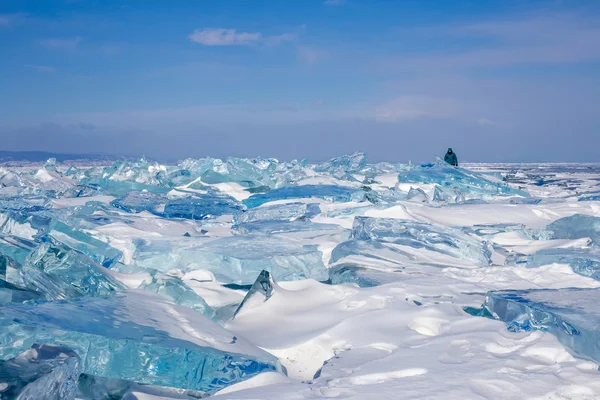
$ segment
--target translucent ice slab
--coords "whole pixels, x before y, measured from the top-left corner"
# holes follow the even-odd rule
[[[288,221],[309,218],[320,213],[320,209],[318,204],[297,203],[289,203],[291,204],[286,204],[267,206],[254,208],[238,214],[234,218],[234,224],[249,223],[257,221]]]
[[[506,322],[509,330],[514,331],[524,331],[539,330],[546,331],[557,337],[560,342],[576,356],[600,363],[600,349],[597,344],[599,339],[598,334],[598,326],[600,326],[600,313],[597,306],[600,301],[600,289],[582,289],[570,288],[551,290],[512,290],[487,293],[483,309],[495,318]]]
[[[365,201],[365,192],[360,189],[345,186],[327,185],[302,185],[300,186],[289,186],[271,190],[263,194],[256,194],[245,200],[243,202],[247,207],[252,208],[257,207],[265,203],[273,201],[289,199],[314,198],[319,198],[334,202]]]
[[[0,362],[0,399],[34,400],[74,400],[77,389],[77,382],[81,369],[81,360],[75,352],[68,348],[45,344],[34,344],[31,348],[20,354],[15,358]]]
[[[551,236],[550,239],[575,239],[588,237],[592,239],[595,243],[600,244],[600,217],[596,217],[582,214],[576,214],[572,216],[559,219],[547,226],[545,230],[549,232]]]
[[[137,250],[134,256],[134,263],[139,267],[152,268],[164,271],[177,268],[187,271],[198,269],[205,269],[214,273],[218,280],[222,282],[246,285],[252,284],[257,276],[263,269],[268,271],[278,280],[284,281],[311,278],[322,280],[327,279],[327,271],[322,261],[322,253],[314,246],[303,246],[280,238],[264,235],[241,235],[211,240],[181,240],[182,245],[178,246],[172,243],[161,243],[166,246],[161,249],[159,241],[140,241],[136,243]]]
[[[352,236],[355,240],[373,240],[417,248],[424,248],[428,250],[438,252],[460,258],[471,260],[482,265],[489,265],[491,252],[483,242],[456,229],[415,221],[387,218],[376,218],[360,216],[356,216],[353,223]]]
[[[265,371],[281,369],[276,358],[239,338],[191,309],[167,303],[159,296],[147,292],[129,291],[106,297],[89,297],[36,304],[12,304],[0,308],[0,359],[12,358],[35,343],[54,344],[69,347],[79,355],[83,362],[83,372],[100,377],[115,378],[149,384],[212,392]]]

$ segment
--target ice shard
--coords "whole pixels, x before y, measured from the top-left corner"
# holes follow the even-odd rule
[[[367,154],[358,152],[355,153],[334,158],[326,162],[314,166],[314,171],[319,172],[327,173],[338,179],[347,179],[352,180],[351,175],[354,173],[359,173],[367,164]]]
[[[34,344],[31,348],[26,350],[14,358],[4,361],[0,360],[0,400],[74,400],[77,390],[77,382],[81,369],[81,358],[69,348],[46,344]]]
[[[561,218],[546,226],[545,230],[549,232],[551,239],[568,239],[591,238],[596,244],[600,244],[600,217],[596,217],[588,215],[576,214],[569,217]]]
[[[411,187],[407,195],[406,199],[409,200],[413,202],[428,203],[429,199],[426,193],[420,188],[415,188],[411,186]]]
[[[40,293],[25,288],[20,273],[22,266],[11,258],[4,255],[0,255],[0,305],[7,304],[13,302],[22,302],[42,298]]]
[[[187,285],[179,279],[156,271],[153,271],[151,281],[144,283],[138,288],[155,293],[173,303],[190,308],[201,313],[206,317],[213,320],[218,320],[214,310],[195,292]]]
[[[63,301],[55,301],[36,304],[11,304],[0,308],[0,359],[10,359],[36,342],[69,347],[81,357],[83,373],[106,378],[114,378],[155,385],[212,392],[265,371],[279,371],[281,367],[276,358],[239,338],[193,310],[167,302],[157,295],[142,291],[129,291],[104,297],[85,297]]]
[[[235,318],[239,313],[265,302],[271,297],[278,286],[268,271],[263,270],[258,276],[256,280],[234,313],[233,318]]]
[[[40,291],[49,300],[64,299],[82,296],[98,296],[110,294],[125,288],[113,278],[109,270],[94,262],[81,253],[64,245],[48,243],[41,243],[37,249],[28,256],[21,270],[22,279],[30,290]]]
[[[232,231],[236,234],[243,234],[241,235],[252,234],[275,235],[283,238],[303,240],[305,242],[313,242],[309,239],[315,239],[320,237],[329,236],[333,238],[337,238],[336,242],[349,239],[350,234],[349,230],[343,228],[338,225],[332,224],[328,224],[316,223],[308,221],[256,221],[258,222],[245,223],[237,225]]]
[[[198,196],[189,196],[168,200],[165,205],[163,215],[167,218],[180,218],[196,220],[200,220],[215,216],[220,216],[226,214],[234,214],[242,211],[242,206],[234,199],[228,196],[212,194],[207,194]]]
[[[368,268],[360,265],[349,263],[341,263],[329,269],[329,278],[328,283],[333,285],[344,284],[354,284],[362,288],[373,287],[397,281],[402,277],[399,275],[401,269],[394,271],[382,271],[372,268]]]
[[[164,206],[167,200],[167,196],[148,192],[143,192],[134,191],[126,194],[126,195],[112,201],[111,204],[112,206],[123,210],[130,213],[139,213],[143,211],[147,211],[155,214],[160,213],[164,210]]]
[[[368,260],[374,260],[380,263],[382,262],[399,267],[415,261],[415,257],[403,250],[394,246],[390,246],[375,240],[349,240],[339,244],[333,249],[330,260],[332,266],[347,257],[359,257]]]
[[[289,204],[285,204],[259,207],[247,210],[234,216],[234,224],[249,223],[257,221],[289,221],[301,219],[307,219],[320,213],[320,209],[318,204],[304,203],[291,203]]]
[[[62,244],[81,252],[94,261],[99,264],[109,268],[122,258],[122,253],[118,250],[105,243],[78,229],[74,229],[68,225],[59,221],[54,221],[51,224],[51,230],[46,234],[38,236],[38,241],[47,242],[58,246]]]
[[[361,189],[351,187],[332,185],[303,185],[299,186],[290,186],[271,190],[263,194],[255,194],[242,202],[249,208],[253,208],[272,201],[291,199],[314,198],[318,198],[333,202],[345,202],[356,201],[360,202],[365,200],[365,192]]]
[[[360,216],[355,216],[351,237],[357,240],[374,240],[385,243],[392,243],[415,248],[422,248],[460,258],[471,260],[481,265],[490,265],[491,253],[485,243],[456,229],[416,221],[387,218],[376,218]]]
[[[273,183],[270,177],[270,172],[275,164],[272,161],[259,159],[249,160],[251,159],[229,158],[225,161],[218,159],[190,160],[184,163],[189,170],[196,176],[200,176],[203,182],[210,184],[215,184],[227,182],[234,182],[248,188],[263,186],[273,187]]]
[[[487,293],[483,309],[494,318],[505,322],[509,331],[526,331],[539,330],[546,331],[556,336],[559,341],[576,356],[600,363],[600,348],[597,344],[599,339],[598,334],[598,326],[600,326],[600,313],[597,306],[600,301],[600,289],[587,289],[570,288],[564,289],[511,290],[492,292]]]
[[[482,174],[462,168],[456,168],[438,160],[438,162],[413,166],[405,171],[401,171],[398,175],[398,182],[411,183],[436,184],[441,186],[444,190],[452,189],[456,191],[456,194],[463,193],[478,196],[516,195],[525,197],[529,197],[528,193],[512,188],[505,183],[492,180],[491,178]]]
[[[527,268],[538,268],[542,266],[554,264],[560,264],[569,265],[574,272],[580,275],[600,280],[600,250],[593,248],[586,249],[568,248],[561,248],[557,249],[549,249],[541,250],[526,257],[526,264]]]
[[[166,272],[170,269],[178,268],[184,271],[203,269],[212,271],[220,282],[247,285],[252,284],[257,276],[263,269],[268,271],[278,280],[282,281],[312,278],[319,280],[327,280],[327,271],[322,261],[322,254],[315,246],[309,245],[305,246],[283,239],[272,236],[254,235],[242,235],[221,238],[214,240],[196,240],[197,238],[183,238],[177,243],[143,240],[137,242],[133,262],[139,268],[151,268]],[[160,244],[165,246],[159,251]]]

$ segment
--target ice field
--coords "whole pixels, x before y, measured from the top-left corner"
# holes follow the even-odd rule
[[[11,399],[251,399],[600,399],[600,164],[466,164],[457,169],[439,161],[426,164],[369,164],[365,154],[357,153],[315,164],[304,161],[283,162],[271,159],[188,159],[174,166],[141,160],[102,165],[48,161],[45,165],[10,163],[0,168],[0,400]]]

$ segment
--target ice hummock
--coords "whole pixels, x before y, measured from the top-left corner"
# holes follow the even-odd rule
[[[242,311],[246,310],[266,301],[271,297],[278,286],[268,271],[264,270],[258,275],[256,280],[234,313],[232,318],[234,318]]]
[[[381,271],[356,264],[350,263],[341,263],[329,269],[329,278],[328,283],[333,285],[344,284],[354,284],[362,288],[366,288],[373,287],[399,280],[402,277],[398,275],[403,271],[400,269],[389,271]]]
[[[559,341],[576,356],[600,363],[600,349],[597,344],[598,340],[598,326],[600,326],[600,314],[597,306],[600,301],[600,289],[589,289],[570,288],[562,289],[507,290],[487,293],[483,307],[492,317],[505,322],[510,331],[526,331],[539,330],[546,331],[556,336]]]
[[[56,243],[45,242],[40,244],[28,257],[20,271],[22,280],[29,289],[41,292],[48,300],[65,299],[83,296],[99,296],[106,295],[123,290],[124,286],[114,279],[107,269],[96,263],[81,253],[66,246]]]
[[[77,381],[81,371],[81,358],[69,348],[46,344],[35,344],[14,358],[4,361],[0,360],[0,399],[34,400],[74,400],[77,390]]]
[[[21,303],[27,301],[41,298],[42,297],[41,293],[31,290],[26,288],[20,274],[22,266],[17,262],[8,256],[0,255],[0,306],[6,304],[13,302]]]
[[[166,218],[181,218],[195,220],[200,220],[215,216],[220,216],[226,214],[233,214],[237,213],[243,209],[242,205],[231,197],[219,194],[204,194],[174,198],[167,201],[164,206],[164,210],[160,215]]]
[[[388,218],[379,218],[356,216],[353,223],[352,234],[353,239],[366,241],[373,240],[383,243],[391,243],[416,248],[422,248],[459,258],[468,259],[480,265],[489,265],[491,253],[485,243],[459,230],[416,221]]]
[[[137,289],[148,291],[156,294],[173,303],[190,308],[219,323],[220,321],[214,310],[208,305],[204,299],[179,278],[151,269],[146,269],[140,274],[139,269],[134,266],[120,264],[113,269],[119,272],[113,273],[116,280],[120,280],[129,283],[128,288]],[[132,279],[128,279],[131,273]]]
[[[338,179],[357,180],[352,178],[352,173],[358,173],[367,166],[367,155],[361,152],[357,152],[352,154],[342,156],[334,158],[328,161],[314,166],[314,171],[327,173]]]
[[[322,254],[314,245],[301,245],[278,237],[266,235],[239,235],[210,240],[194,240],[187,245],[173,245],[159,241],[141,240],[137,242],[133,263],[140,268],[149,268],[156,269],[166,272],[170,269],[178,268],[185,272],[200,269],[211,271],[220,282],[247,285],[252,284],[259,273],[263,270],[267,270],[278,280],[284,281],[311,278],[318,280],[327,280],[327,270],[322,260]],[[158,246],[162,244],[167,246],[170,250]],[[182,238],[180,243],[191,242]]]
[[[550,239],[567,239],[590,238],[597,244],[600,244],[600,217],[596,217],[589,215],[575,214],[571,216],[559,219],[548,225],[545,229],[550,235]]]
[[[147,292],[128,291],[105,297],[86,297],[61,301],[44,302],[37,304],[12,304],[0,308],[0,358],[5,359],[13,357],[33,344],[39,342],[69,347],[81,357],[83,373],[108,378],[116,378],[140,383],[212,392],[265,371],[277,371],[281,369],[276,358],[252,345],[190,309],[169,303],[158,296]]]
[[[596,280],[600,280],[600,250],[595,248],[580,249],[574,248],[560,248],[558,249],[549,249],[541,250],[528,256],[526,263],[527,268],[538,268],[546,265],[557,264],[569,265],[574,272],[580,275],[592,278]]]
[[[438,159],[436,163],[431,163],[412,166],[404,171],[400,171],[398,175],[398,181],[402,183],[429,184],[433,184],[438,185],[436,201],[451,201],[458,202],[467,198],[486,198],[494,196],[515,196],[530,197],[527,192],[513,188],[503,182],[494,180],[487,176],[480,173],[460,168],[453,167]]]
[[[234,225],[259,221],[291,221],[301,219],[307,219],[320,213],[320,209],[317,203],[291,203],[289,204],[280,204],[249,209],[234,216]]]
[[[302,185],[300,186],[289,186],[271,190],[263,194],[255,194],[242,202],[249,208],[253,208],[269,202],[288,199],[319,198],[327,201],[336,202],[365,201],[365,194],[364,190],[351,187],[332,185]]]
[[[113,207],[118,208],[130,213],[138,213],[146,211],[157,214],[164,210],[164,206],[167,200],[167,196],[144,191],[132,191],[121,197],[112,201],[111,204]]]

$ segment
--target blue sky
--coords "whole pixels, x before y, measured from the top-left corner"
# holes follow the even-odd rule
[[[451,145],[464,161],[600,161],[600,3],[596,1],[495,1],[289,0],[185,1],[1,0],[0,7],[0,133],[2,149],[143,155],[165,159],[208,156],[261,156],[285,159],[307,157],[318,160],[353,151],[368,151],[371,160],[428,162]]]

